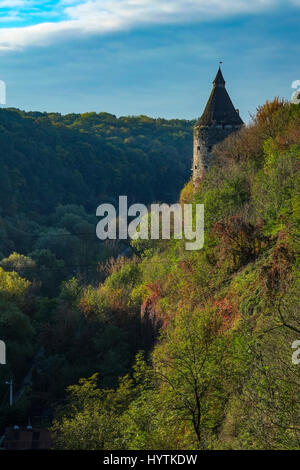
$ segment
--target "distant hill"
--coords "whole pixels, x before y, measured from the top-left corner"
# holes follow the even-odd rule
[[[65,116],[54,113],[25,112],[15,109],[0,109],[0,215],[5,216],[14,216],[20,213],[49,214],[60,204],[72,204],[83,205],[88,212],[94,212],[98,204],[115,200],[119,195],[126,194],[130,200],[145,203],[156,201],[172,202],[178,199],[179,191],[190,176],[190,163],[192,151],[192,121],[152,119],[145,116],[133,117],[119,117],[105,113],[70,114]]]

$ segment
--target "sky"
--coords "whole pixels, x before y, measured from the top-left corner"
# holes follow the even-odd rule
[[[43,111],[64,113],[107,112],[117,115],[145,115],[156,117],[194,119],[201,115],[209,95],[219,62],[223,61],[222,68],[228,91],[236,108],[240,109],[241,116],[247,122],[258,106],[278,95],[290,100],[293,91],[292,82],[300,79],[300,0],[76,0],[0,0],[0,79],[6,83],[6,106],[32,111]]]

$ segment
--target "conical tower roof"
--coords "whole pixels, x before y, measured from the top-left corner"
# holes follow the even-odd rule
[[[216,86],[224,86],[225,88],[225,82],[220,66],[217,73],[217,74],[213,82],[213,85]]]
[[[242,125],[243,122],[238,113],[234,107],[232,102],[225,87],[225,82],[220,66],[217,74],[213,82],[213,89],[210,96],[204,111],[201,117],[198,122],[198,125],[204,126],[225,125]]]

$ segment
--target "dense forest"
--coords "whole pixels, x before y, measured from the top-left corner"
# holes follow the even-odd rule
[[[0,427],[38,418],[51,428],[55,447],[63,449],[300,449],[300,365],[292,361],[292,344],[300,338],[299,301],[299,233],[300,203],[299,192],[300,106],[277,99],[260,107],[250,123],[215,147],[213,165],[195,193],[189,180],[193,122],[154,120],[144,117],[118,119],[106,113],[62,116],[6,110],[0,112],[1,166],[1,193],[0,332],[8,347],[9,364],[0,369]],[[180,203],[203,203],[205,208],[205,242],[203,250],[186,252],[184,240],[135,240],[131,242],[131,256],[120,256],[120,246],[99,246],[93,237],[95,229],[94,212],[98,204],[115,200],[117,194],[128,194],[131,200],[148,204],[154,201],[175,202],[181,188]],[[19,395],[14,407],[7,406],[7,387],[2,382],[13,376]],[[32,379],[24,384],[24,376],[33,364]]]
[[[119,195],[127,194],[129,202],[176,201],[181,188],[189,178],[192,140],[192,121],[152,119],[145,116],[117,118],[107,113],[91,113],[66,115],[32,112],[26,113],[16,109],[0,109],[0,338],[6,342],[9,364],[0,368],[0,434],[4,425],[12,422],[11,413],[16,414],[16,421],[25,419],[24,415],[44,416],[48,422],[56,404],[63,400],[66,386],[94,372],[94,363],[100,360],[104,383],[109,386],[116,385],[118,377],[128,371],[138,347],[132,339],[132,331],[136,336],[136,344],[140,339],[137,320],[131,320],[129,326],[103,318],[94,324],[90,322],[80,313],[74,313],[74,295],[78,290],[78,295],[107,276],[106,267],[100,265],[112,256],[117,257],[127,246],[116,243],[100,243],[96,236],[96,207],[102,203],[117,203]],[[13,410],[7,409],[8,389],[4,382],[12,375],[18,400]],[[36,355],[42,351],[42,355],[34,371],[33,390],[23,381],[35,360]]]
[[[85,276],[90,266],[94,271],[98,262],[107,258],[109,253],[115,255],[119,248],[101,246],[95,237],[96,209],[99,204],[110,202],[117,205],[119,195],[127,195],[129,203],[137,202],[148,204],[154,201],[175,202],[183,185],[189,179],[192,142],[191,121],[152,119],[145,116],[117,118],[107,113],[91,113],[66,115],[31,112],[27,113],[14,109],[0,109],[0,260],[15,252],[30,256],[42,273],[35,274],[42,283],[43,292],[52,294],[67,275],[76,271]],[[52,273],[53,282],[49,282]]]

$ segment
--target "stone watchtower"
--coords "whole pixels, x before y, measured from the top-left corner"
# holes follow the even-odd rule
[[[238,111],[234,107],[225,87],[225,82],[220,67],[213,82],[213,89],[201,118],[198,121],[194,129],[193,169],[193,180],[194,188],[198,187],[211,163],[211,151],[213,146],[223,140],[232,133],[241,128],[243,124]]]

